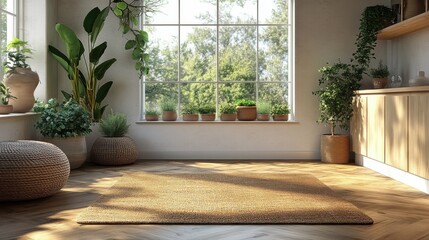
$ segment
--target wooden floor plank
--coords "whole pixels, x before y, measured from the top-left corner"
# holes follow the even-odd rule
[[[365,168],[353,165],[334,165],[308,161],[297,162],[285,161],[139,161],[134,165],[118,167],[106,167],[87,164],[80,169],[73,170],[67,184],[60,193],[45,199],[24,202],[0,203],[0,239],[99,239],[229,239],[233,240],[242,239],[395,239],[429,239],[429,196],[410,187]],[[241,171],[271,173],[306,173],[314,175],[345,199],[353,203],[376,222],[372,225],[363,226],[357,225],[80,225],[75,222],[75,218],[80,212],[98,199],[126,172],[230,172]]]

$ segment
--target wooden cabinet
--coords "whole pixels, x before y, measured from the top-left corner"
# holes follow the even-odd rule
[[[351,121],[350,132],[351,130],[352,151],[359,154],[363,155],[367,155],[367,148],[366,144],[367,140],[367,125],[366,127],[367,119],[367,97],[363,96],[354,98],[353,107],[354,112]]]
[[[384,95],[368,95],[367,98],[367,109],[368,113],[367,120],[367,156],[380,162],[384,162],[384,148],[385,140],[384,136],[385,122],[385,118]]]

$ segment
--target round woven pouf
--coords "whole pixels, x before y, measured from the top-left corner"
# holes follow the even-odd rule
[[[99,137],[94,143],[92,147],[91,152],[90,158],[92,162],[101,165],[123,165],[130,164],[135,162],[137,158],[137,148],[134,140],[128,137]]]
[[[66,183],[68,179],[70,171],[70,166],[67,157],[59,148],[52,144],[43,142],[33,141],[14,141],[12,142],[0,142],[0,201],[6,201],[27,200],[40,198],[50,196],[58,192]]]

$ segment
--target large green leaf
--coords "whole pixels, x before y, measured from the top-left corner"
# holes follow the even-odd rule
[[[100,14],[101,10],[97,7],[96,7],[90,11],[85,18],[84,21],[83,25],[85,30],[88,34],[92,32],[94,23],[99,14]]]
[[[72,95],[62,90],[61,91],[62,93],[66,101],[67,101],[72,98]]]
[[[109,12],[109,7],[106,7],[99,13],[93,24],[91,33],[90,34],[91,38],[91,42],[94,44],[96,41],[98,36],[102,29],[106,18]]]
[[[96,47],[91,51],[89,55],[90,61],[90,62],[94,64],[98,64],[98,62],[101,57],[104,53],[107,47],[107,42],[103,42],[103,43]]]
[[[101,103],[107,95],[113,83],[114,82],[110,81],[102,85],[97,92],[96,97],[96,101],[97,103]]]
[[[101,80],[104,76],[105,73],[116,60],[117,59],[113,58],[102,63],[95,68],[94,73],[95,76],[97,80]]]
[[[70,79],[73,79],[74,77],[74,69],[70,64],[70,60],[64,54],[54,47],[50,45],[48,47],[49,51],[52,55],[58,62],[66,71]]]
[[[135,44],[136,46],[136,41],[134,40],[128,40],[125,46],[125,49],[128,50],[132,48],[134,48]]]
[[[75,63],[78,64],[80,58],[81,48],[81,44],[78,38],[75,33],[71,29],[66,26],[62,24],[58,23],[55,28],[63,42],[65,46],[67,54],[71,63],[72,66],[74,62]]]

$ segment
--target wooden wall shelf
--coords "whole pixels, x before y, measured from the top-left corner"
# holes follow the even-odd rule
[[[378,33],[377,38],[380,40],[388,40],[402,36],[407,34],[424,28],[429,27],[429,12],[425,12],[416,16],[395,24],[383,29]]]

